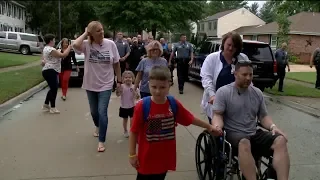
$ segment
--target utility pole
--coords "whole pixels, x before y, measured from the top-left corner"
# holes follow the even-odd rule
[[[58,0],[58,12],[59,20],[58,25],[59,23],[59,42],[61,39],[61,4],[60,0]]]

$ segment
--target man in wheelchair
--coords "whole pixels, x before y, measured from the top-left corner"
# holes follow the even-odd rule
[[[240,169],[244,176],[248,180],[256,180],[256,172],[255,161],[252,154],[258,153],[259,155],[269,157],[268,153],[273,149],[273,161],[272,163],[277,175],[277,180],[288,180],[290,163],[287,147],[287,136],[273,123],[272,119],[268,114],[263,94],[260,90],[252,85],[253,71],[251,61],[239,61],[235,66],[235,82],[222,87],[216,92],[213,108],[214,113],[212,123],[215,128],[215,135],[221,135],[223,132],[223,128],[226,132],[226,140],[231,143],[233,149],[238,149],[238,157]],[[262,127],[270,131],[257,131],[257,117],[261,124]]]

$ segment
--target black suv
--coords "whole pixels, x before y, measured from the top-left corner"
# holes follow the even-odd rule
[[[254,70],[253,79],[253,85],[264,91],[265,88],[272,88],[275,84],[278,78],[277,71],[277,64],[273,54],[272,50],[268,44],[263,42],[255,41],[243,40],[243,48],[242,53],[246,54],[252,62]],[[208,40],[203,43],[196,49],[193,63],[189,69],[189,77],[201,81],[200,73],[201,67],[205,59],[209,54],[220,50],[221,40],[217,40],[213,41]]]

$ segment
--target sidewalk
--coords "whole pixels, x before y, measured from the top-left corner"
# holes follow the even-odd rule
[[[0,73],[12,71],[23,69],[35,66],[40,66],[40,59],[39,57],[39,61],[31,62],[33,63],[28,63],[23,65],[17,66],[8,67],[4,68],[0,68]]]
[[[311,69],[309,65],[290,64],[289,63],[290,68],[290,72],[316,72],[316,69],[314,67],[312,68]]]

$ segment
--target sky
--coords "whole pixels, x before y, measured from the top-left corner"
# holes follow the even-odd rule
[[[250,6],[252,4],[256,2],[259,4],[259,10],[261,8],[266,1],[248,1],[248,5]]]

